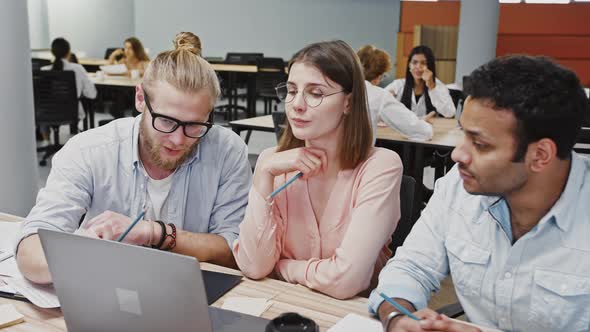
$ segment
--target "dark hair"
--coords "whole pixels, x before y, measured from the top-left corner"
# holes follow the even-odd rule
[[[495,109],[507,109],[514,113],[516,120],[516,129],[517,149],[514,156],[513,161],[518,162],[523,160],[529,144],[544,138],[548,138],[555,142],[557,149],[557,156],[561,159],[569,159],[581,127],[584,116],[588,109],[588,101],[578,78],[574,72],[555,63],[547,57],[536,57],[520,55],[513,55],[494,59],[473,71],[466,79],[464,83],[464,92],[472,98],[492,103]]]
[[[51,47],[51,51],[55,58],[53,63],[52,70],[63,70],[63,60],[70,51],[70,45],[68,41],[63,38],[57,38],[52,41]]]
[[[139,60],[142,61],[150,61],[149,57],[148,57],[142,44],[138,38],[134,37],[130,37],[125,40],[125,43],[130,43],[132,49],[135,57]]]
[[[343,128],[339,146],[340,162],[343,169],[351,169],[357,167],[360,162],[366,160],[372,147],[372,131],[369,117],[364,74],[359,60],[353,49],[345,41],[337,40],[311,44],[302,49],[295,54],[289,64],[289,72],[294,63],[303,63],[311,65],[321,71],[323,75],[341,86],[346,94],[351,94],[351,101],[350,114],[344,116],[342,123]],[[287,120],[287,126],[279,142],[277,151],[283,151],[304,146],[305,142],[295,137],[292,132],[289,122]]]
[[[410,110],[412,105],[411,99],[415,83],[409,67],[411,61],[413,56],[417,54],[421,54],[425,56],[427,63],[428,69],[432,72],[434,81],[436,78],[436,71],[435,58],[433,52],[429,47],[424,45],[420,45],[413,48],[408,56],[406,71],[405,85],[402,94],[401,102]],[[428,92],[428,88],[429,87],[425,86],[424,94],[426,109],[427,114],[432,111],[437,111],[436,107],[432,103]]]

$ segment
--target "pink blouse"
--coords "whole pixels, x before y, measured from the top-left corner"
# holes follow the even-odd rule
[[[256,279],[265,277],[275,270],[281,278],[292,283],[298,283],[340,299],[352,297],[370,286],[391,255],[388,245],[400,217],[399,193],[403,167],[399,156],[393,151],[381,148],[373,148],[368,158],[354,169],[340,171],[322,216],[317,221],[311,204],[307,180],[298,179],[274,198],[274,204],[268,204],[255,188],[251,188],[245,217],[240,226],[240,235],[233,245],[233,253],[237,263],[245,276]],[[296,172],[275,177],[274,188],[278,187],[297,173]],[[268,148],[260,155],[260,161],[271,152]]]

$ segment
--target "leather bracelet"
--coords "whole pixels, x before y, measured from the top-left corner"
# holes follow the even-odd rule
[[[405,316],[405,314],[395,311],[393,311],[389,313],[386,318],[383,322],[383,328],[385,332],[387,332],[390,326],[392,321],[397,317],[401,316]]]
[[[163,244],[165,240],[166,236],[166,229],[165,225],[162,221],[156,220],[155,222],[159,224],[161,227],[161,235],[158,244],[154,245],[152,245],[152,248],[159,249]]]
[[[177,233],[176,230],[176,226],[172,223],[168,223],[172,230],[172,233],[170,234],[166,234],[166,238],[170,237],[171,239],[169,243],[167,248],[163,249],[169,251],[173,249],[176,245],[176,237]]]

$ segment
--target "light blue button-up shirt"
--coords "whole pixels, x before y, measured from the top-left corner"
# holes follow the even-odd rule
[[[141,212],[145,204],[148,178],[142,170],[138,152],[138,145],[140,116],[113,121],[107,125],[76,135],[54,156],[46,187],[39,191],[36,204],[25,219],[16,243],[43,228],[72,232],[78,228],[82,216],[88,220],[107,210],[113,211],[134,218]],[[238,237],[239,225],[243,218],[252,179],[252,174],[247,155],[247,147],[241,138],[226,128],[213,126],[206,136],[201,139],[196,150],[174,173],[168,199],[167,215],[161,216],[162,221],[173,223],[180,229],[192,232],[217,234],[224,237],[230,247],[234,240]]]
[[[436,183],[436,188],[433,196],[401,248],[380,273],[378,289],[393,298],[403,298],[414,304],[417,309],[425,308],[432,292],[439,290],[441,280],[451,273],[458,298],[469,320],[475,323],[508,331],[590,331],[590,160],[573,153],[569,177],[565,189],[556,203],[534,228],[512,244],[509,207],[503,198],[470,195],[464,189],[456,167]],[[370,297],[370,311],[375,312],[383,301],[375,290]]]

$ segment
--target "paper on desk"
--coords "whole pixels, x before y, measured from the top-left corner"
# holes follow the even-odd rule
[[[127,73],[127,68],[125,64],[117,64],[113,65],[106,65],[100,66],[100,69],[106,73],[106,74],[119,75]]]
[[[15,307],[11,304],[4,304],[0,306],[0,328],[2,328],[23,322],[25,316],[18,312]]]
[[[272,301],[262,298],[236,297],[229,297],[225,299],[221,308],[250,315],[259,317],[272,305]]]
[[[13,288],[7,285],[3,280],[4,279],[0,279],[0,290],[1,292],[12,293],[16,293],[16,290]]]
[[[16,291],[24,296],[34,304],[39,307],[44,308],[55,308],[60,307],[60,304],[54,288],[49,285],[40,285],[34,284],[23,278],[14,277],[4,279],[7,285],[15,289]]]
[[[21,224],[20,222],[0,222],[0,249],[6,249],[12,251],[13,246]]]
[[[0,262],[0,276],[17,277],[21,278],[22,276],[17,266],[16,261],[13,256]]]
[[[355,331],[372,332],[382,332],[383,330],[382,324],[377,320],[366,317],[353,313],[349,313],[328,330],[328,332],[351,332]]]

